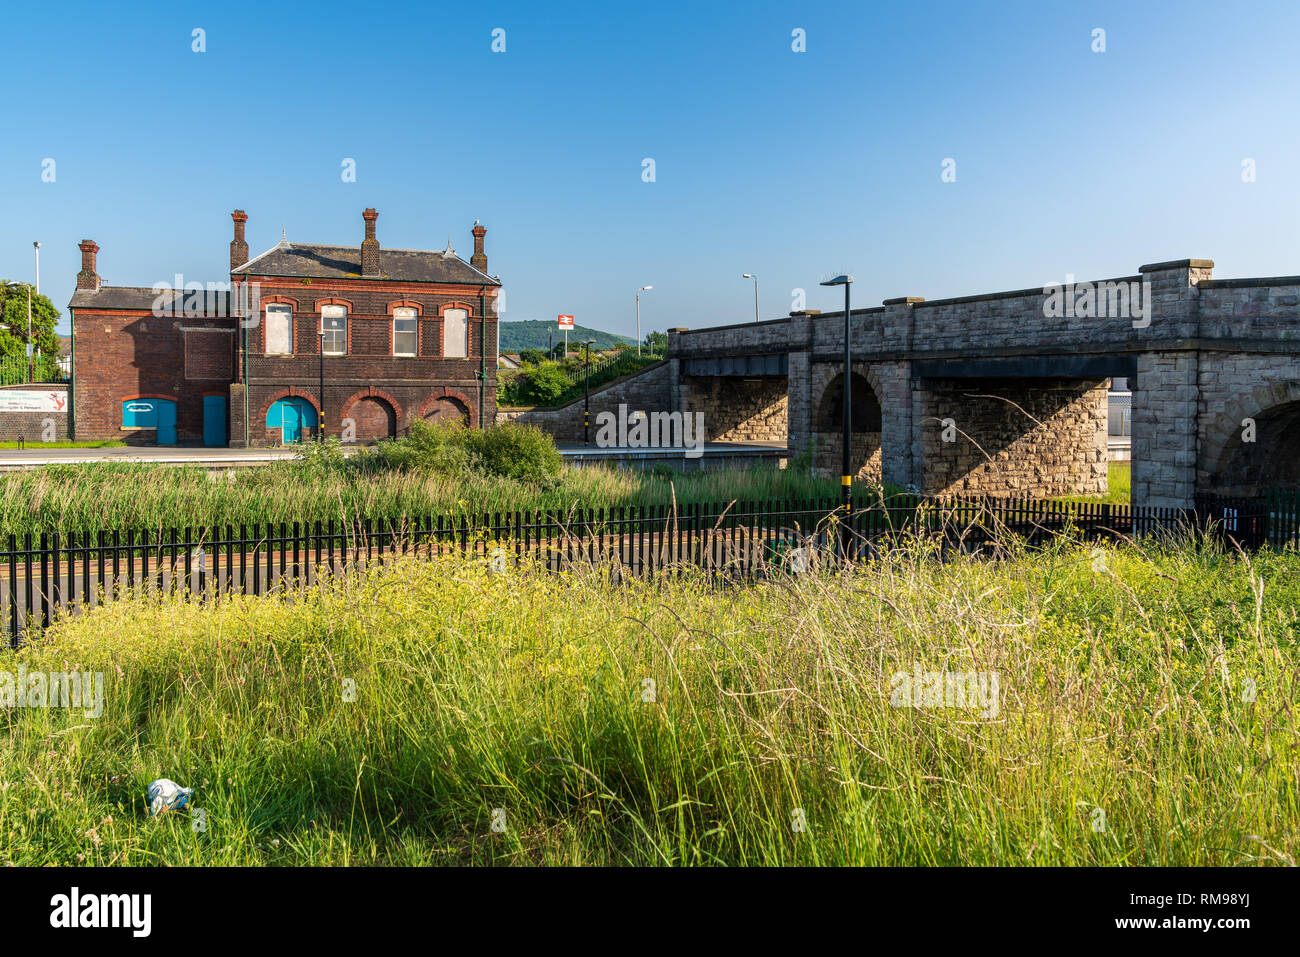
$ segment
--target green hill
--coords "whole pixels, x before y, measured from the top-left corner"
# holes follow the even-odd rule
[[[554,320],[520,320],[516,321],[502,321],[499,325],[499,352],[507,354],[517,354],[525,349],[547,349],[548,335],[552,336],[551,342],[558,343],[564,340],[564,331],[558,329]],[[635,339],[576,324],[573,329],[568,330],[568,338],[571,346],[586,339],[594,339],[593,351],[603,351],[612,349],[619,343],[635,344]]]

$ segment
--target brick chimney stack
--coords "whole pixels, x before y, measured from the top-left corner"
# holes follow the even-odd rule
[[[487,229],[476,221],[472,231],[474,238],[474,252],[470,261],[472,266],[486,273],[487,269],[487,258],[484,251],[484,237]]]
[[[100,288],[100,278],[96,271],[96,255],[100,248],[93,240],[86,239],[78,244],[82,257],[82,267],[77,276],[76,289],[82,289],[96,291]]]
[[[381,273],[380,269],[379,256],[380,247],[375,235],[375,224],[378,214],[374,208],[368,208],[363,211],[363,218],[365,222],[365,238],[361,246],[362,276],[379,276]]]
[[[234,238],[230,245],[230,267],[232,271],[238,267],[248,262],[249,258],[249,249],[245,236],[245,225],[248,218],[246,212],[238,209],[232,212],[231,217],[234,223]]]

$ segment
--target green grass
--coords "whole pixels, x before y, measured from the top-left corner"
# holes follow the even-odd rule
[[[677,503],[813,498],[838,499],[839,484],[792,469],[700,472],[667,476],[605,468],[565,469],[554,483],[542,485],[495,476],[412,471],[373,475],[318,469],[296,462],[282,462],[210,476],[203,468],[133,463],[106,462],[49,466],[41,469],[0,473],[0,531],[21,535],[25,532],[230,525],[286,521],[349,520],[358,516],[417,516],[546,509],[562,512],[575,508],[671,504],[675,492]]]
[[[526,568],[493,575],[480,561],[399,562],[293,600],[243,598],[204,606],[178,600],[124,600],[55,627],[41,647],[1,653],[0,671],[79,668],[106,672],[104,714],[33,708],[0,711],[0,861],[22,865],[502,864],[1293,865],[1300,851],[1295,693],[1300,559],[1265,552],[1250,562],[1195,548],[1061,547],[1004,561],[933,563],[917,545],[860,570],[718,591],[689,580],[611,587],[598,575],[549,575]],[[891,707],[891,675],[917,666],[926,671],[998,673],[1001,710],[988,719],[969,709]],[[208,829],[196,834],[188,812],[150,819],[143,804],[147,783],[163,775],[193,788]],[[503,809],[505,832],[492,832],[493,809]]]
[[[1063,496],[1056,500],[1066,502],[1083,502],[1121,504],[1129,504],[1131,500],[1131,463],[1124,461],[1111,461],[1108,465],[1108,489],[1106,495],[1078,496]]]

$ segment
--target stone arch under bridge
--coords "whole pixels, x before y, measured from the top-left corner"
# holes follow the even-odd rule
[[[1247,391],[1236,393],[1220,390],[1217,403],[1212,393],[1204,398],[1203,425],[1198,460],[1198,489],[1233,496],[1255,496],[1271,489],[1300,490],[1300,361],[1296,368],[1273,369],[1271,378],[1263,369],[1257,370],[1263,380]],[[1219,405],[1223,410],[1216,414],[1209,407]],[[1216,383],[1223,381],[1222,375],[1214,375]]]
[[[853,365],[851,372],[851,434],[850,467],[855,479],[877,482],[882,478],[882,427],[883,415],[878,393],[878,374],[866,364]],[[842,366],[820,363],[813,370],[812,392],[814,412],[811,423],[812,468],[820,474],[838,477],[843,466],[843,398],[844,376]]]

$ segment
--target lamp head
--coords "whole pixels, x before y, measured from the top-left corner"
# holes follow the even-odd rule
[[[820,283],[821,286],[833,286],[846,285],[850,284],[854,281],[852,275],[844,274],[835,277],[829,280]]]

